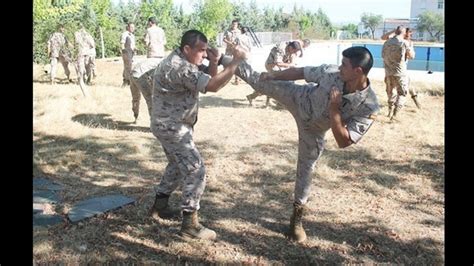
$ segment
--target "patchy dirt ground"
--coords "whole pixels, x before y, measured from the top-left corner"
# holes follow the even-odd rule
[[[45,176],[65,187],[60,196],[62,202],[54,211],[64,216],[74,203],[91,197],[119,193],[137,199],[135,204],[73,224],[66,222],[53,227],[33,227],[33,259],[35,263],[60,263],[119,262],[149,264],[268,264],[287,265],[358,263],[379,263],[444,265],[444,85],[427,81],[412,82],[419,91],[423,108],[419,111],[410,100],[403,112],[401,121],[392,123],[386,117],[386,97],[382,79],[372,80],[382,107],[378,120],[358,144],[345,149],[338,149],[331,133],[327,134],[327,148],[313,173],[313,188],[309,204],[310,212],[303,218],[308,238],[303,244],[295,244],[285,239],[284,232],[289,224],[297,158],[297,134],[295,122],[287,111],[264,107],[265,97],[258,97],[252,108],[244,97],[253,90],[243,82],[237,86],[230,84],[217,93],[201,95],[199,120],[195,128],[195,141],[205,160],[208,181],[200,212],[202,223],[217,231],[218,241],[184,241],[176,235],[181,223],[150,218],[146,215],[154,199],[153,187],[160,179],[166,165],[166,159],[159,143],[149,131],[149,117],[143,99],[138,123],[134,126],[129,88],[121,88],[122,61],[118,59],[98,59],[97,66],[99,75],[90,88],[92,97],[84,99],[77,84],[67,84],[59,66],[58,77],[65,82],[49,86],[42,66],[34,66],[33,89],[33,107],[34,177]],[[178,206],[179,190],[171,198],[172,204]]]

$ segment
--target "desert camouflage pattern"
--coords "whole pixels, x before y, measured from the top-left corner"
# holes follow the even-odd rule
[[[64,53],[64,49],[67,44],[67,40],[64,34],[60,32],[54,32],[50,37],[47,43],[47,44],[50,49],[51,54],[50,55],[51,58],[55,57],[56,58],[60,56],[60,55]]]
[[[69,80],[70,76],[70,71],[68,66],[69,62],[68,61],[66,49],[67,49],[68,42],[64,34],[60,32],[54,32],[50,37],[47,43],[50,50],[50,56],[51,60],[50,65],[51,67],[50,71],[50,75],[51,81],[54,81],[56,76],[58,61],[62,64],[65,74]]]
[[[130,81],[130,74],[133,61],[134,52],[135,48],[135,38],[134,34],[128,31],[126,31],[122,33],[121,39],[120,43],[124,45],[125,49],[122,49],[122,57],[124,64],[123,77],[124,81]]]
[[[75,33],[75,40],[78,54],[77,59],[77,63],[80,75],[83,79],[89,82],[93,74],[95,75],[95,59],[96,53],[95,46],[95,42],[93,38],[89,33],[84,30],[86,29],[81,29]]]
[[[236,44],[236,41],[239,36],[242,35],[240,29],[234,29],[236,30],[230,29],[229,29],[224,32],[224,39],[228,40],[230,42]],[[232,55],[232,47],[226,44],[225,55]]]
[[[394,105],[401,110],[407,100],[405,98],[408,92],[408,86],[409,82],[407,74],[407,63],[406,58],[407,50],[409,49],[408,44],[405,40],[401,40],[395,36],[385,42],[382,48],[382,55],[384,64],[386,89],[389,109]],[[398,94],[393,94],[395,90]]]
[[[146,33],[144,38],[146,46],[147,46],[147,58],[157,57],[162,59],[165,55],[165,45],[167,42],[165,33],[163,29],[155,25],[153,25],[146,30]]]
[[[383,44],[382,51],[382,55],[386,76],[396,75],[397,76],[402,76],[406,75],[407,68],[405,59],[406,57],[406,52],[408,48],[408,44],[405,40],[401,40],[396,37],[392,37]]]
[[[148,58],[141,61],[134,65],[133,66],[131,72],[130,88],[132,97],[132,110],[134,114],[135,118],[137,118],[139,114],[139,109],[141,96],[142,94],[147,105],[149,114],[151,119],[152,109],[152,100],[153,78],[154,73],[155,69],[159,64],[162,60],[159,58]]]
[[[274,64],[281,63],[292,63],[294,58],[291,54],[287,54],[286,49],[288,42],[281,42],[273,47],[271,50],[269,55],[265,63],[265,67],[269,72],[274,71],[283,70],[279,67]]]
[[[324,148],[325,142],[325,134],[330,128],[329,108],[330,90],[334,85],[342,91],[345,83],[340,79],[338,65],[323,65],[316,67],[304,67],[305,80],[309,83],[303,85],[297,84],[292,81],[259,81],[259,73],[254,71],[246,62],[242,62],[235,73],[253,87],[256,91],[273,98],[285,106],[288,111],[292,114],[297,123],[299,141],[298,150],[297,175],[295,186],[295,202],[299,204],[306,204],[310,195],[312,178],[311,173]],[[365,89],[352,93],[346,93],[342,95],[341,112],[342,120],[346,124],[351,140],[355,143],[359,142],[373,123],[375,115],[379,110],[379,104],[375,93],[371,87],[370,83]],[[229,59],[222,62],[229,62]]]
[[[182,188],[182,210],[191,212],[200,209],[199,203],[206,184],[205,167],[201,156],[193,141],[193,126],[197,122],[199,93],[206,93],[206,88],[211,76],[205,73],[205,68],[189,63],[178,48],[162,61],[155,70],[153,81],[153,96],[151,130],[161,143],[168,160],[168,164],[160,183],[156,189],[157,192],[169,195],[181,184]]]

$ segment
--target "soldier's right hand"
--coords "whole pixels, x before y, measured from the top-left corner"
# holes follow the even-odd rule
[[[233,57],[237,59],[247,59],[248,57],[248,53],[247,49],[239,45],[238,45],[234,47],[232,53],[233,53]]]

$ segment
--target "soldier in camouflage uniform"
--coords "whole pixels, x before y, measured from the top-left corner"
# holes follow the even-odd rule
[[[404,39],[407,43],[408,44],[408,48],[405,56],[405,60],[408,68],[408,60],[414,59],[415,57],[415,51],[414,44],[411,38],[413,31],[408,27],[407,26]],[[408,90],[410,95],[418,109],[421,109],[421,106],[418,100],[417,93],[416,89],[412,86],[410,86],[410,79],[408,75],[407,74],[408,81],[408,85],[409,89]]]
[[[80,75],[83,80],[89,84],[91,84],[91,79],[94,74],[95,77],[95,59],[96,53],[95,46],[95,42],[92,36],[85,30],[84,25],[81,25],[81,27],[75,34],[75,40],[77,47],[78,56],[77,57],[77,62]]]
[[[241,29],[239,29],[240,24],[238,19],[233,19],[235,20],[232,20],[231,26],[229,29],[224,32],[224,38],[223,40],[226,44],[225,55],[232,55],[234,46],[237,45],[238,38],[242,33],[241,34]],[[233,83],[235,85],[239,85],[239,81],[237,76],[235,76],[235,79]]]
[[[168,205],[169,196],[178,186],[182,185],[182,195],[181,208],[183,212],[183,219],[180,234],[185,237],[204,239],[215,239],[217,233],[203,226],[198,221],[198,211],[200,207],[200,200],[206,184],[205,168],[203,160],[193,141],[193,128],[197,120],[198,113],[199,93],[216,92],[226,85],[233,75],[238,65],[246,55],[243,50],[235,49],[233,57],[223,70],[219,74],[217,71],[219,56],[218,50],[208,48],[207,39],[204,34],[196,30],[188,30],[182,37],[180,46],[161,62],[155,70],[153,81],[153,101],[151,125],[151,130],[161,143],[168,160],[168,164],[160,183],[156,189],[155,202],[151,210],[152,214],[156,214],[162,218],[174,217],[177,213],[170,209]],[[207,56],[210,65],[206,68],[202,63]]]
[[[126,31],[122,33],[120,42],[122,50],[122,57],[124,64],[123,76],[123,80],[122,87],[130,83],[130,74],[133,61],[133,57],[135,52],[135,37],[133,33],[135,29],[134,23],[129,22],[126,27]]]
[[[148,20],[148,27],[145,34],[144,39],[147,49],[147,58],[163,58],[165,55],[165,46],[167,42],[166,37],[164,30],[160,27],[156,25],[156,18],[151,16]]]
[[[294,67],[294,59],[298,51],[303,53],[301,45],[298,41],[294,41],[290,42],[282,42],[276,45],[272,48],[268,57],[265,63],[265,67],[268,72],[279,71],[290,67]],[[257,97],[261,95],[259,92],[255,91],[255,92],[248,95],[246,97],[248,100],[250,105],[252,105],[252,101]],[[271,97],[267,96],[266,105],[267,107],[269,104],[270,98]]]
[[[406,61],[406,55],[409,51],[408,43],[404,39],[406,29],[400,25],[395,32],[395,36],[385,42],[382,48],[382,56],[384,64],[386,89],[388,100],[388,107],[389,111],[387,116],[392,120],[395,119],[400,110],[402,109],[405,103],[405,98],[408,92],[408,81]],[[396,90],[397,94],[394,94],[394,90]]]
[[[145,99],[150,117],[151,119],[152,109],[152,90],[153,86],[152,82],[155,69],[158,66],[162,59],[160,58],[148,58],[141,61],[134,65],[131,70],[130,87],[132,98],[132,110],[134,114],[135,122],[136,123],[139,114],[139,110],[141,95],[142,94]]]
[[[310,195],[312,178],[311,173],[324,148],[326,133],[330,128],[338,145],[342,148],[358,142],[368,130],[373,123],[379,108],[378,100],[367,76],[373,64],[373,58],[369,50],[364,47],[351,47],[343,51],[343,58],[340,66],[332,65],[322,65],[318,67],[291,68],[286,70],[261,74],[252,70],[251,66],[244,62],[239,65],[236,74],[249,84],[258,92],[272,97],[284,105],[293,116],[297,123],[299,141],[296,180],[294,194],[293,213],[290,219],[290,229],[288,235],[291,239],[301,242],[307,238],[302,223],[302,218]],[[296,84],[293,80],[304,79],[309,83],[303,85]],[[226,56],[222,61],[224,66],[230,61]]]
[[[68,65],[67,55],[67,51],[69,43],[66,38],[64,34],[64,28],[63,24],[58,26],[58,31],[53,33],[50,37],[47,43],[48,54],[51,59],[51,68],[50,72],[51,84],[55,84],[55,79],[58,60],[62,64],[66,76],[69,82],[73,82],[70,78],[70,71]]]

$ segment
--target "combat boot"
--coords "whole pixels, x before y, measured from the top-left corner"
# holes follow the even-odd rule
[[[399,112],[401,108],[397,106],[396,106],[393,111],[393,114],[390,119],[391,121],[395,120],[398,121],[397,116],[397,115]]]
[[[138,117],[138,113],[134,113],[134,117],[135,119],[133,123],[136,124],[137,122]]]
[[[418,109],[421,109],[421,106],[418,101],[417,95],[413,95],[412,98],[414,102]]]
[[[391,118],[393,107],[394,106],[389,106],[388,108],[388,112],[387,117]]]
[[[149,215],[155,218],[157,216],[163,219],[178,219],[180,216],[180,210],[170,208],[169,204],[168,203],[169,199],[169,195],[161,194],[156,194],[154,204],[150,210]]]
[[[252,106],[253,106],[252,101],[253,101],[253,97],[252,99],[251,95],[247,95],[246,97],[249,102],[249,105]]]
[[[290,219],[290,227],[288,235],[290,239],[291,239],[299,243],[304,241],[306,238],[306,234],[303,227],[302,222],[302,218],[305,214],[306,210],[305,206],[295,203],[292,205],[294,206],[293,213]]]
[[[191,238],[210,240],[213,240],[217,237],[216,232],[201,225],[198,220],[198,211],[191,212],[187,212],[183,211],[183,219],[181,229],[179,233],[181,236],[188,239]]]

